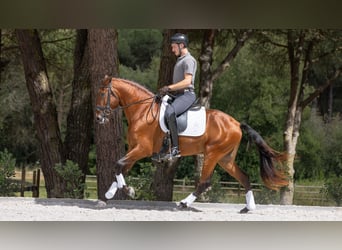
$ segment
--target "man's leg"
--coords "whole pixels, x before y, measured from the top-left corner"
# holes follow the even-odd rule
[[[178,157],[180,157],[179,145],[178,140],[178,131],[176,118],[176,114],[174,113],[172,113],[168,118],[168,124],[170,132],[171,140],[172,148],[171,146],[171,151],[170,155],[167,156],[167,158]]]

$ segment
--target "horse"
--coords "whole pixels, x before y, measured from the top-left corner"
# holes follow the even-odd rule
[[[179,136],[179,144],[181,156],[204,154],[204,161],[199,182],[195,190],[179,203],[178,208],[188,208],[204,192],[210,187],[210,180],[217,163],[243,186],[245,190],[246,205],[239,213],[246,213],[256,208],[255,202],[248,175],[236,164],[235,160],[242,137],[242,131],[247,132],[249,139],[255,143],[260,155],[260,174],[264,184],[267,188],[275,190],[288,185],[287,176],[281,171],[275,168],[275,164],[287,160],[287,155],[272,149],[256,131],[245,123],[240,123],[231,116],[219,110],[213,109],[206,109],[206,127],[203,135],[194,137],[184,136]],[[111,112],[122,109],[127,120],[128,124],[127,138],[128,144],[128,150],[125,156],[118,160],[115,166],[116,179],[111,186],[106,194],[108,200],[113,197],[117,189],[124,189],[128,195],[133,196],[132,188],[128,188],[124,179],[135,162],[146,157],[150,157],[160,151],[165,133],[161,130],[158,119],[159,113],[158,96],[139,84],[128,80],[105,76],[98,89],[96,100],[96,119],[98,123],[106,123]]]

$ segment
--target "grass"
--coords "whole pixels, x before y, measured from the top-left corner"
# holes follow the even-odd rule
[[[324,181],[304,181],[295,183],[294,205],[324,206],[335,206],[335,202],[327,199],[321,191]],[[244,189],[237,191],[236,185],[235,183],[232,187],[224,186],[224,192],[220,192],[215,199],[215,201],[223,203],[245,203]],[[266,188],[261,188],[258,186],[254,186],[254,192],[256,203],[261,204],[279,204],[279,193],[267,190]],[[97,185],[95,176],[87,176],[86,180],[85,199],[97,199]],[[180,201],[189,195],[194,189],[193,185],[189,184],[184,186],[175,185],[173,196],[173,201]],[[44,180],[41,175],[40,184],[40,191],[39,198],[47,198]],[[31,183],[32,180],[32,171],[26,173],[26,180]],[[25,192],[25,197],[32,197],[32,192]],[[18,172],[15,178],[20,180],[21,173]],[[18,197],[20,196],[20,191],[14,195]]]

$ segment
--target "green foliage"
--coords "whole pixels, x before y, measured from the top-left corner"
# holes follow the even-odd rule
[[[221,178],[215,169],[211,178],[211,185],[207,192],[203,194],[204,198],[203,196],[204,201],[209,202],[215,202],[213,203],[221,202],[224,198],[225,191],[221,188],[221,186],[220,182]]]
[[[319,116],[312,112],[305,115],[298,144],[297,149],[298,158],[296,162],[296,168],[295,179],[300,180],[304,179],[319,180],[325,178],[329,178],[333,176],[342,176],[342,122],[338,115],[329,123],[324,123],[322,116]]]
[[[10,49],[6,50],[6,48],[16,47],[17,43],[14,35],[13,30],[2,30],[2,34],[1,45],[4,50],[1,50],[1,61],[8,61],[6,67],[1,69],[0,98],[0,151],[6,148],[11,152],[12,152],[18,163],[34,162],[38,160],[37,154],[37,142],[34,134],[36,134],[33,123],[33,116],[28,93],[25,83],[25,76],[24,74],[19,50],[15,49]]]
[[[153,179],[153,175],[155,171],[155,168],[151,162],[145,162],[143,166],[140,166],[139,171],[140,169],[139,173],[135,176],[139,178],[136,178],[131,175],[130,174],[127,178],[127,183],[128,185],[133,187],[135,191],[135,195],[134,199],[139,200],[155,200],[155,197],[151,188],[151,180]]]
[[[281,151],[283,138],[282,133],[287,106],[288,93],[289,89],[288,79],[286,73],[286,67],[275,67],[269,62],[278,56],[285,57],[277,53],[271,54],[268,47],[268,56],[267,61],[262,54],[264,50],[260,48],[256,50],[255,46],[246,44],[236,57],[228,70],[215,82],[213,90],[213,95],[211,107],[221,110],[231,115],[239,121],[245,121],[260,133],[270,146]],[[243,139],[240,145],[236,161],[241,168],[249,175],[252,182],[260,182],[259,165],[259,155],[253,144],[249,146],[249,150],[247,151],[248,144],[246,135],[243,133]],[[221,55],[216,55],[219,59]]]
[[[143,71],[140,68],[134,69],[131,68],[121,64],[119,67],[120,77],[126,79],[136,82],[150,90],[152,92],[156,92],[157,87],[158,75],[158,70],[160,62],[160,58],[158,57],[153,57],[149,66]]]
[[[341,206],[342,204],[342,176],[338,176],[340,177],[332,177],[330,178],[325,182],[323,192],[329,197],[330,197],[336,202],[337,206]]]
[[[67,112],[70,107],[72,89],[71,85],[73,78],[74,49],[75,45],[76,31],[72,29],[59,29],[55,30],[40,30],[40,32],[42,47],[47,67],[49,79],[49,83],[51,87],[57,108],[60,128],[63,136],[64,135],[66,127]]]
[[[19,49],[16,49],[17,43],[13,30],[2,30],[2,46],[1,59],[9,62],[1,73],[0,106],[5,107],[0,109],[0,150],[7,148],[13,153],[19,163],[26,163],[39,161],[38,148],[38,143],[36,139],[36,134],[33,115],[30,100],[26,86],[24,73]],[[58,29],[54,30],[40,30],[39,32],[46,62],[49,78],[49,82],[52,86],[53,96],[56,102],[61,128],[64,131],[68,109],[70,105],[71,89],[70,88],[73,76],[73,54],[75,38],[75,31],[70,29]]]
[[[325,130],[325,125],[322,119],[314,114],[315,113],[305,112],[303,115],[303,123],[300,133],[301,133],[298,141],[297,148],[297,158],[295,162],[296,171],[295,172],[295,179],[298,180],[308,179],[315,180],[321,179],[323,177],[324,169],[324,164],[322,156],[323,152],[323,146],[322,142],[324,138]]]
[[[96,148],[94,144],[90,146],[89,154],[88,159],[88,167],[89,173],[86,174],[92,175],[96,175]]]
[[[73,162],[69,160],[67,160],[66,165],[61,165],[63,164],[59,163],[55,165],[55,169],[60,177],[63,179],[66,185],[64,193],[65,198],[78,198],[83,197],[83,192],[85,188],[85,184],[82,180],[84,176],[83,175],[82,171],[79,169],[78,164]]]
[[[135,70],[137,69],[144,70],[148,68],[154,56],[159,56],[162,40],[162,35],[159,30],[149,29],[122,29],[118,31],[118,51],[120,63]]]
[[[15,176],[15,168],[16,160],[10,152],[6,149],[4,151],[0,151],[0,196],[13,196],[15,191],[16,191],[18,185],[10,179]]]
[[[322,159],[324,163],[324,167],[325,177],[336,176],[342,176],[342,121],[340,116],[336,116],[331,122],[325,125],[325,135],[323,139],[323,155]]]
[[[260,204],[279,204],[280,199],[279,192],[272,190],[269,189],[263,186],[261,186],[261,191],[259,192],[255,192],[255,200]]]
[[[193,156],[189,156],[187,157],[183,157],[180,162],[179,166],[177,168],[176,174],[175,178],[180,179],[186,178],[190,178],[193,179],[194,177],[194,169],[195,161]]]

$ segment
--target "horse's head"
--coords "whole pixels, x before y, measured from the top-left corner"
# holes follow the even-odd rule
[[[101,84],[101,85],[98,90],[96,98],[96,120],[101,124],[103,124],[109,121],[108,117],[113,109],[115,109],[119,104],[119,100],[112,89],[112,78],[106,75]]]

